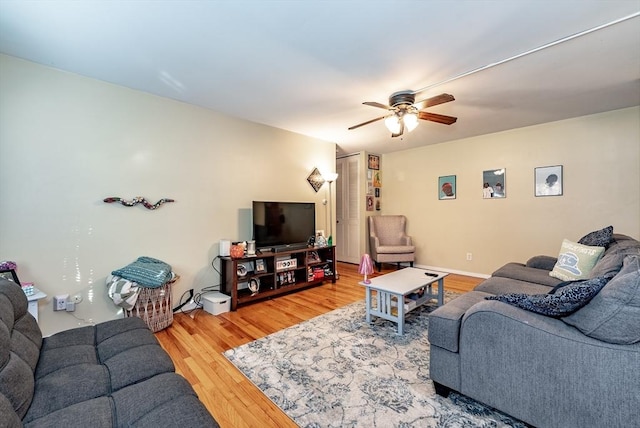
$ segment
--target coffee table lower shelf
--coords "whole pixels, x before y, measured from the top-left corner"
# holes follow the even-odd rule
[[[431,271],[415,268],[406,268],[399,271],[372,279],[370,284],[362,283],[359,284],[365,286],[366,314],[366,321],[371,324],[372,316],[376,316],[397,323],[399,336],[404,334],[404,323],[406,314],[433,299],[437,299],[438,306],[443,304],[444,291],[443,282],[448,273]],[[419,291],[424,293],[415,300],[406,296]],[[437,276],[426,276],[426,272],[432,273]],[[433,283],[437,283],[437,290],[433,290]]]

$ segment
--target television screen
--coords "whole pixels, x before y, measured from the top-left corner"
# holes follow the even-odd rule
[[[310,237],[315,235],[315,203],[301,202],[279,202],[253,201],[253,238],[258,249],[264,248],[306,244]]]

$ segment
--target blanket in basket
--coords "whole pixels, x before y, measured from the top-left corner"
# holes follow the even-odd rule
[[[113,271],[111,274],[134,282],[143,287],[156,288],[161,286],[172,279],[172,269],[170,265],[160,260],[153,258],[144,256],[137,259],[137,260],[122,268]]]

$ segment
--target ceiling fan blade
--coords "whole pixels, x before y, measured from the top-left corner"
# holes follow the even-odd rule
[[[383,116],[376,118],[359,124],[349,127],[348,130],[352,130],[365,125],[381,120],[387,117],[388,116]]]
[[[457,118],[455,117],[426,112],[421,111],[417,113],[420,120],[421,119],[431,121],[443,124],[450,125],[456,122]]]
[[[449,94],[444,93],[439,95],[423,100],[414,104],[419,110],[422,109],[433,106],[453,101],[455,100],[454,96]]]
[[[376,107],[389,110],[390,108],[389,106],[376,102],[365,102],[362,104],[374,107]]]

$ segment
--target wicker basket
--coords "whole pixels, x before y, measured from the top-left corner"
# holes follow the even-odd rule
[[[172,324],[173,318],[173,311],[171,301],[171,286],[175,280],[167,283],[157,288],[150,288],[142,287],[135,305],[131,310],[124,310],[125,317],[137,317],[142,318],[150,329],[154,332],[160,331]]]

